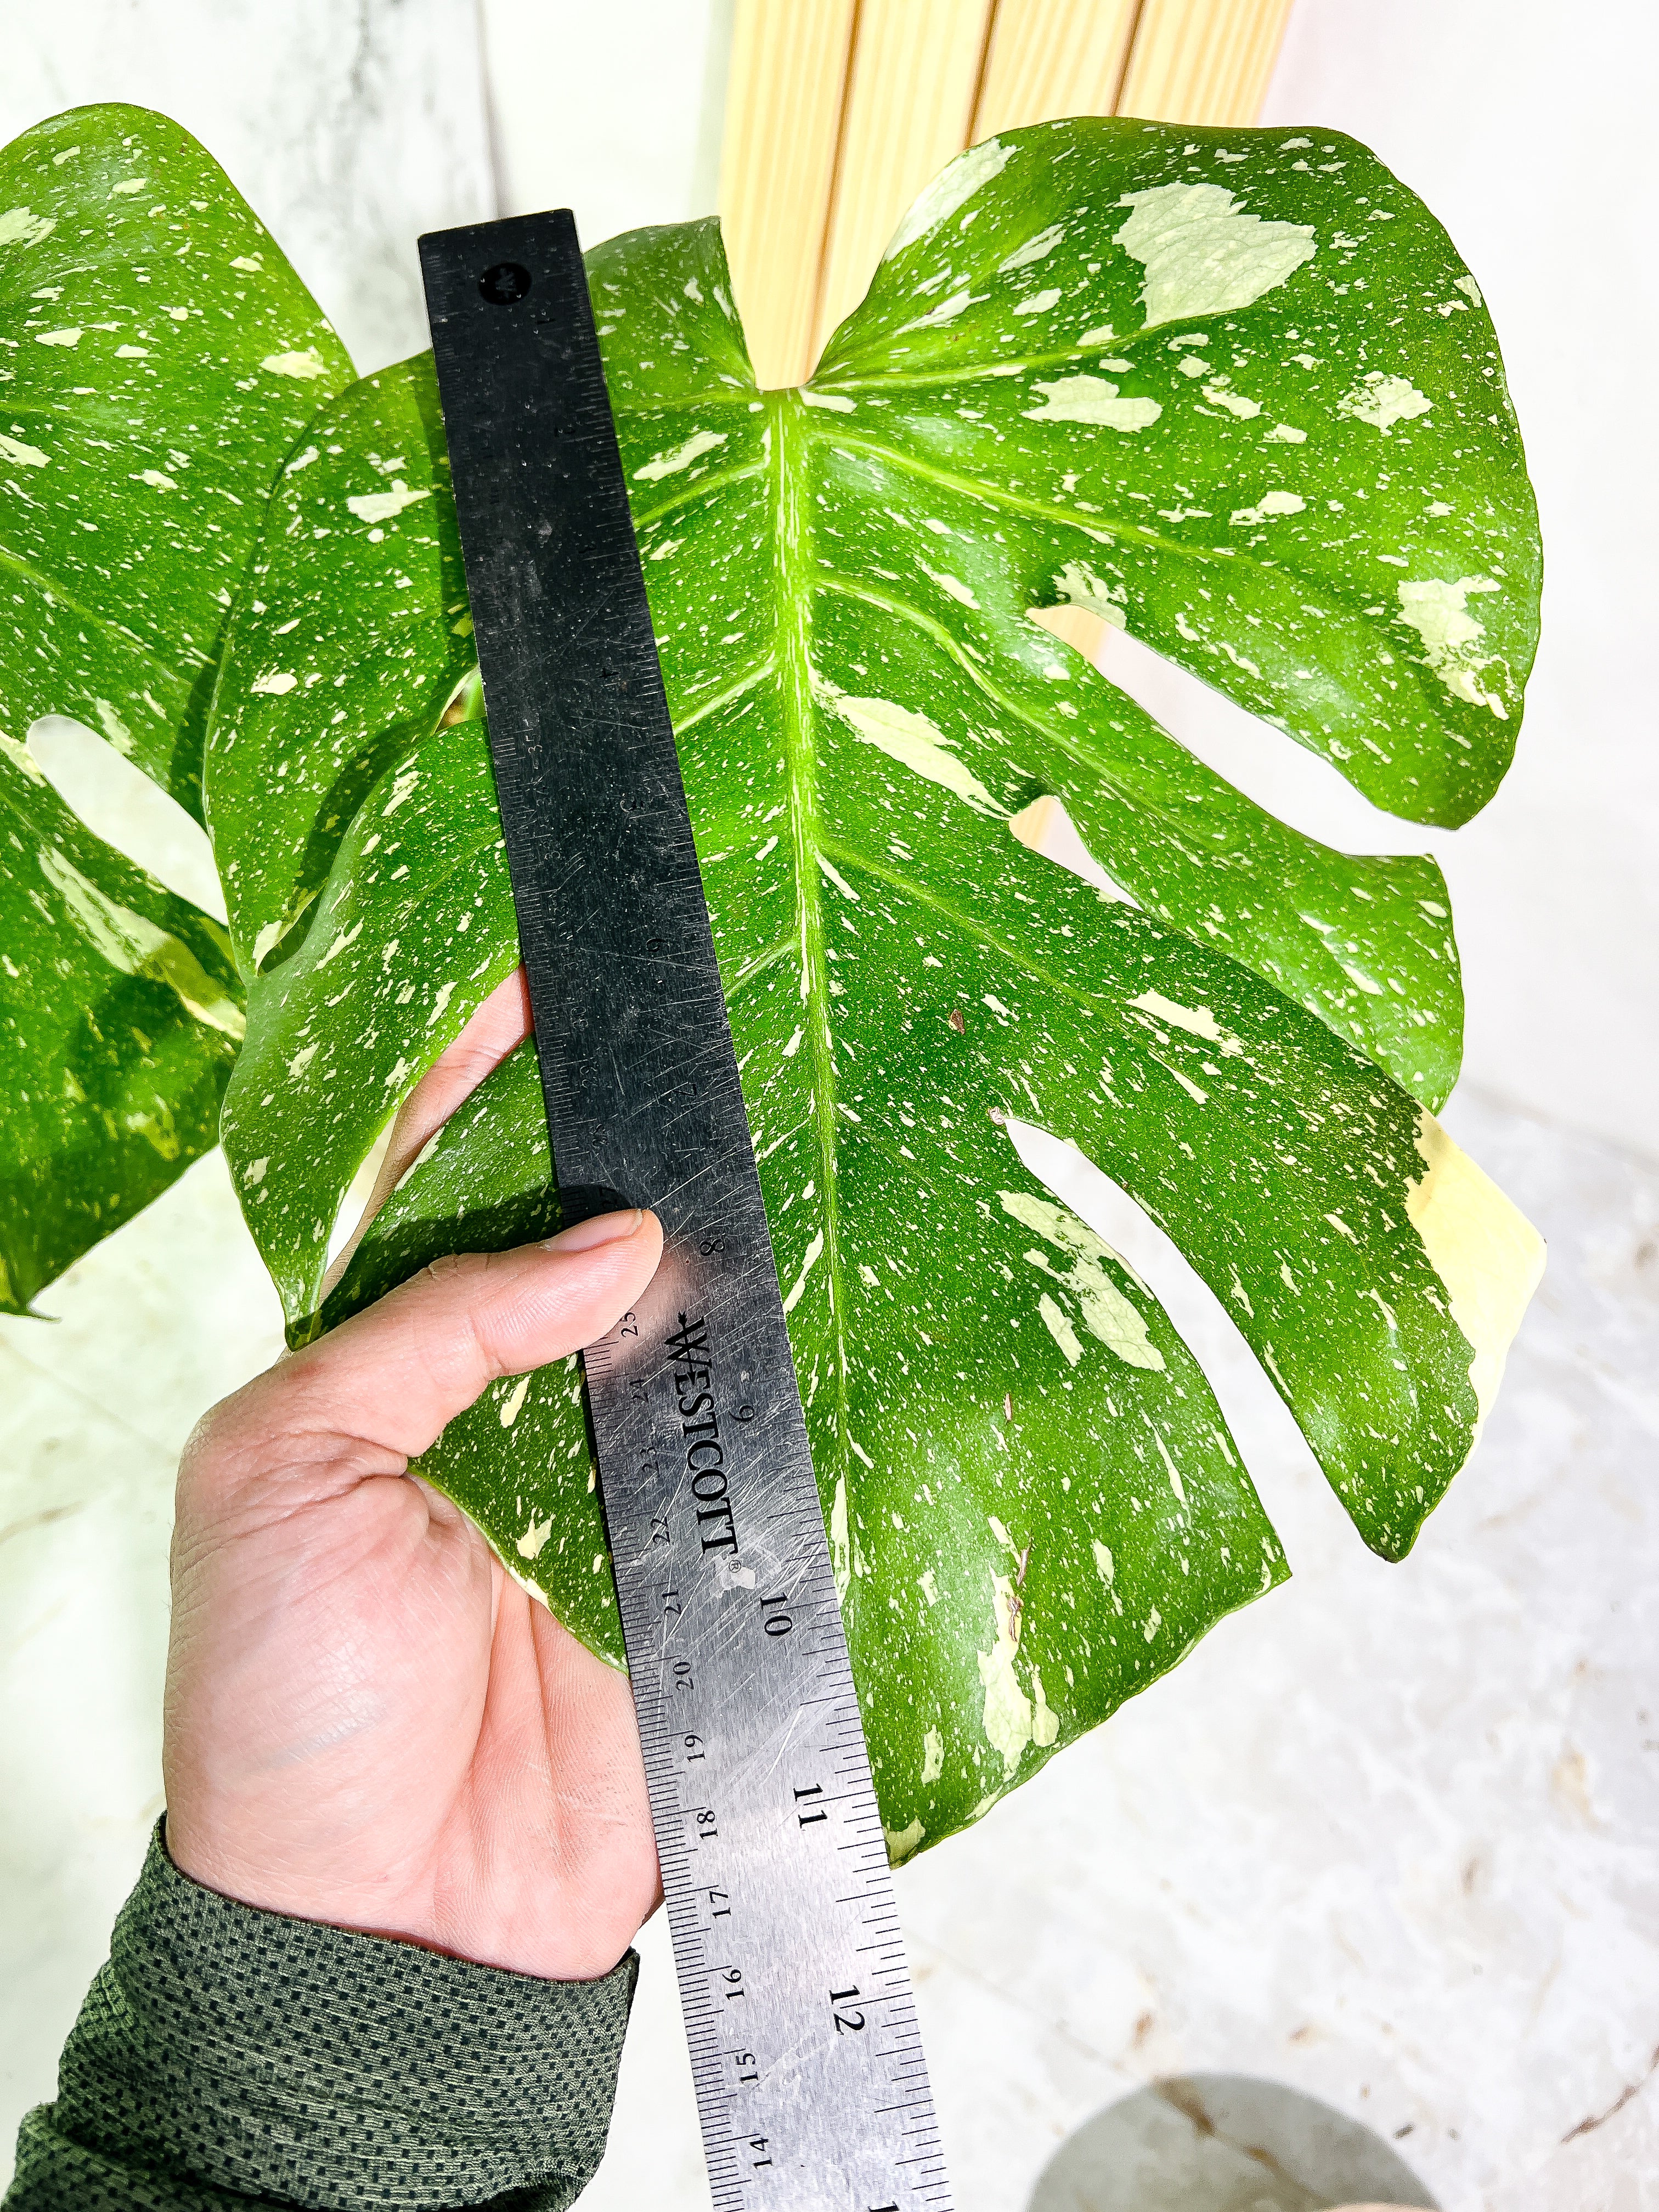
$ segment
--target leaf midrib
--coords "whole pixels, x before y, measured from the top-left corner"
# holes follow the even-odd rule
[[[801,992],[811,1058],[811,1091],[823,1187],[823,1260],[831,1308],[838,1474],[850,1476],[844,1289],[839,1236],[838,1125],[835,1115],[836,1079],[830,1038],[819,858],[825,842],[817,797],[817,762],[810,642],[814,562],[810,514],[809,456],[804,404],[793,390],[765,394],[772,435],[774,540],[778,598],[777,652],[800,938]]]

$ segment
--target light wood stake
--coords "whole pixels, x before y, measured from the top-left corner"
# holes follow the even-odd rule
[[[840,146],[811,352],[814,361],[835,329],[861,300],[889,239],[910,202],[969,142],[993,9],[992,0],[861,0],[842,120]]]
[[[758,381],[763,388],[798,383],[810,372],[811,345],[845,88],[857,9],[856,0],[738,0],[728,88],[720,204],[735,298]]]
[[[1139,11],[1138,0],[999,0],[969,143],[976,143],[1001,131],[1073,114],[1111,114],[1115,111]]]
[[[1280,48],[1291,0],[1143,0],[1117,105],[1117,112],[1152,119],[1214,126],[1254,124]]]

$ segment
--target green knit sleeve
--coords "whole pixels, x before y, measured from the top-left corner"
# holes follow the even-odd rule
[[[455,1960],[402,1943],[254,1911],[196,1885],[172,1866],[157,1829],[139,1883],[117,1919],[110,1948],[62,2057],[58,2100],[25,2118],[6,2212],[247,2212],[250,2203],[317,2208],[395,2207],[425,2212],[495,2203],[516,2212],[563,2212],[593,2175],[604,2150],[638,1962],[633,1953],[595,1982],[556,1984]]]

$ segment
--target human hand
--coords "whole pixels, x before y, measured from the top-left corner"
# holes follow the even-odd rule
[[[550,1978],[588,1978],[612,1967],[661,1893],[629,1686],[512,1580],[461,1512],[405,1468],[490,1382],[561,1358],[599,1337],[651,1279],[662,1242],[649,1212],[585,1222],[544,1245],[443,1261],[247,1385],[207,1415],[187,1447],[179,1474],[163,1759],[169,1852],[183,1872],[218,1892],[266,1910],[418,1942],[469,1959]]]

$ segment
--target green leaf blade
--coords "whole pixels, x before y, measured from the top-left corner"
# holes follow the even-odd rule
[[[1455,1073],[1462,998],[1437,871],[1331,854],[1251,808],[1027,617],[1073,594],[1123,608],[1103,565],[1133,549],[1139,576],[1186,556],[1166,518],[1138,536],[1029,488],[1028,466],[1063,473],[1041,424],[941,416],[908,370],[763,396],[749,379],[711,224],[613,241],[589,261],[606,369],[857,1677],[917,1685],[910,1705],[877,1696],[867,1719],[896,1856],[959,1827],[1284,1571],[1282,1557],[1205,1382],[1145,1284],[1022,1168],[1006,1133],[1016,1116],[1072,1139],[1165,1228],[1238,1319],[1369,1544],[1401,1557],[1471,1447],[1536,1267],[1536,1241],[1424,1113]],[[477,726],[434,796],[420,830],[465,860],[398,892],[372,837],[387,787],[332,830],[331,873],[259,974],[273,1042],[227,1124],[236,1171],[283,1130],[283,1210],[248,1209],[301,1328],[309,1328],[331,1212],[382,1117],[517,953]],[[261,558],[262,635],[301,635],[307,609],[349,605],[351,647],[312,659],[269,708],[246,785],[334,792],[367,761],[392,780],[457,735],[431,724],[459,681],[445,635],[454,527],[433,443],[405,615],[332,529],[301,562],[273,550],[304,526],[280,494]],[[621,1656],[574,1390],[556,1369],[496,1386],[422,1462],[594,1649]],[[499,1067],[405,1179],[321,1315],[326,1325],[439,1252],[540,1235],[554,1218],[542,1107],[527,1048]],[[1314,689],[1346,714],[1389,648],[1368,572],[1346,575],[1347,628],[1318,629]],[[1258,550],[1228,642],[1266,670],[1328,580],[1271,568]],[[1041,797],[1062,800],[1128,900],[1105,899],[1024,843],[1018,826]],[[334,724],[319,704],[337,674],[377,653],[416,672],[354,722]],[[1400,720],[1450,790],[1462,724],[1417,684]],[[215,727],[249,729],[257,653],[238,646]],[[339,484],[369,464],[369,419],[322,425]],[[1120,160],[1121,126],[1086,125],[1073,151]],[[362,994],[333,1010],[334,962],[352,959]],[[1190,460],[1212,451],[1206,420],[1185,415]],[[952,366],[953,389],[1015,384]],[[317,1044],[282,1098],[283,1059]],[[438,977],[454,987],[441,1023],[428,1019]],[[456,952],[469,909],[487,943]],[[302,842],[303,805],[270,851]]]
[[[0,1052],[6,1070],[9,1103],[0,1148],[0,1310],[27,1314],[36,1295],[84,1252],[166,1189],[186,1165],[216,1142],[219,1103],[244,1026],[241,988],[222,932],[209,918],[103,845],[68,810],[24,747],[0,736]]]
[[[312,412],[350,376],[349,360],[297,278],[212,158],[179,126],[145,109],[115,105],[76,109],[35,127],[0,151],[0,326],[8,371],[0,399],[0,581],[15,617],[0,629],[0,702],[19,740],[39,715],[62,712],[95,729],[199,817],[202,737],[225,616],[245,567],[271,475]]]
[[[37,718],[64,714],[99,733],[199,819],[203,735],[228,611],[246,566],[273,472],[313,410],[350,375],[349,359],[295,274],[212,158],[180,127],[147,110],[113,105],[78,109],[41,124],[0,150],[0,715],[9,848],[0,861],[0,901],[8,932],[0,1069],[20,1111],[6,1153],[5,1302],[16,1310],[82,1251],[148,1203],[210,1144],[242,1014],[240,986],[217,927],[89,836],[36,776],[25,743]]]
[[[1432,216],[1364,148],[1338,134],[1201,131],[1086,118],[1015,131],[963,157],[938,183],[952,205],[884,262],[868,299],[833,339],[814,382],[867,412],[864,392],[889,398],[881,434],[994,500],[1043,515],[1070,532],[1072,580],[1059,596],[1091,605],[1325,757],[1378,805],[1414,820],[1457,824],[1484,805],[1509,765],[1536,640],[1539,568],[1535,514],[1493,334],[1474,281]],[[1058,232],[1036,261],[1020,258]]]

